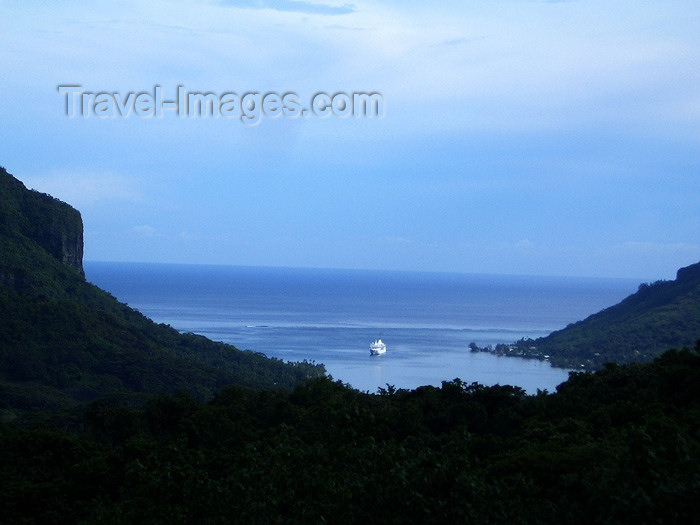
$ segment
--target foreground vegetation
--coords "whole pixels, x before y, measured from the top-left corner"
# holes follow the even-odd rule
[[[97,402],[90,404],[69,430],[44,426],[25,428],[6,424],[0,427],[0,495],[4,523],[391,523],[690,523],[700,509],[700,355],[687,350],[668,352],[652,363],[608,367],[596,373],[575,373],[552,394],[525,395],[521,389],[508,386],[487,387],[455,381],[409,391],[389,387],[374,395],[359,392],[326,378],[309,379],[290,392],[227,387],[215,399],[203,404],[186,395],[153,399],[143,410]]]

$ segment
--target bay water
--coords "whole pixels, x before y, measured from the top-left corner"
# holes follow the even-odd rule
[[[637,289],[638,281],[630,279],[496,275],[323,269],[137,263],[85,262],[87,279],[158,323],[168,324],[182,332],[191,332],[287,361],[307,360],[323,363],[331,376],[363,391],[376,392],[379,387],[414,388],[423,385],[437,385],[456,378],[485,385],[508,384],[523,387],[529,393],[553,389],[568,378],[568,370],[550,367],[549,362],[469,352],[469,342],[484,346],[543,336],[616,303]],[[370,356],[369,344],[379,337],[388,345],[386,355]]]

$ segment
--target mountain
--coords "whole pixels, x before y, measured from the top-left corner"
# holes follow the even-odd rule
[[[21,245],[20,251],[31,249],[25,242],[28,241],[42,249],[53,257],[83,274],[82,262],[83,250],[83,227],[80,212],[50,196],[33,191],[28,191],[20,181],[9,175],[5,169],[0,167],[0,234],[11,247],[17,248]],[[0,279],[9,285],[14,279],[12,267],[7,264],[17,260],[16,254],[11,250],[3,250],[0,260],[6,265],[0,272]]]
[[[676,279],[672,281],[658,281],[652,284],[640,284],[638,291],[617,304],[545,337],[532,341],[521,341],[517,344],[525,352],[535,352],[540,355],[548,354],[553,365],[577,368],[599,368],[606,362],[623,363],[649,361],[669,348],[691,347],[700,336],[700,262],[678,270]]]
[[[85,280],[82,266],[83,230],[80,212],[48,195],[30,190],[0,167],[0,419],[8,420],[37,411],[66,409],[107,395],[124,400],[146,395],[185,392],[198,399],[208,399],[223,386],[232,385],[266,389],[290,389],[300,379],[325,375],[323,366],[310,363],[287,363],[191,334],[182,334],[169,326],[157,324]]]

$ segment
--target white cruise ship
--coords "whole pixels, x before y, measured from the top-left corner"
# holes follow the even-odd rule
[[[378,339],[371,343],[369,348],[370,350],[370,355],[380,355],[385,353],[386,351],[386,347],[385,343],[383,343],[381,339]]]

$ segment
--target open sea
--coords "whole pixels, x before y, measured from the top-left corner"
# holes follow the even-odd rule
[[[523,337],[538,338],[616,303],[637,289],[639,280],[619,279],[314,269],[132,263],[85,262],[87,279],[158,323],[166,323],[183,332],[194,333],[288,361],[308,360],[324,364],[331,376],[363,391],[376,392],[379,387],[412,388],[458,378],[469,383],[517,385],[534,394],[538,389],[552,391],[568,377],[568,371],[551,367],[546,361],[501,357],[486,353],[471,353],[467,347],[471,341],[481,346],[512,342]],[[387,344],[387,353],[378,357],[369,355],[369,344],[378,337]]]

